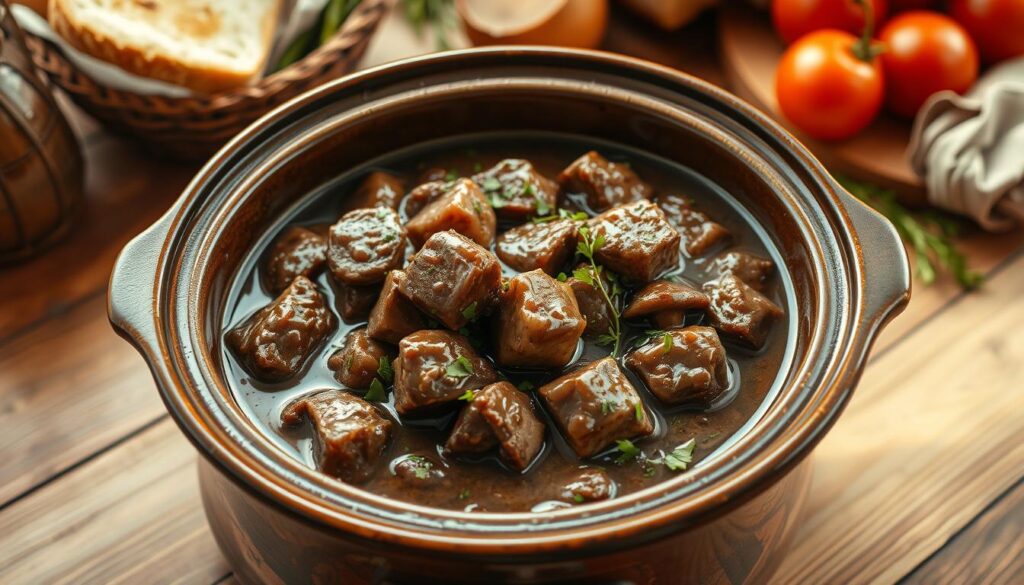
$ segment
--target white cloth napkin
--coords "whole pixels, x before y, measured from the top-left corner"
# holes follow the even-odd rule
[[[159,95],[169,97],[186,97],[194,94],[190,89],[173,84],[136,75],[80,51],[69,44],[52,29],[47,20],[25,5],[13,5],[11,10],[19,26],[26,31],[50,41],[61,47],[68,59],[79,69],[97,82],[111,88],[146,95]],[[280,55],[293,39],[311,26],[328,0],[291,0],[285,3],[282,21],[267,63],[276,63]]]
[[[1024,57],[993,68],[964,96],[948,91],[934,94],[916,116],[909,149],[911,164],[914,170],[926,183],[929,201],[936,206],[971,217],[983,228],[990,231],[1004,231],[1024,224]]]

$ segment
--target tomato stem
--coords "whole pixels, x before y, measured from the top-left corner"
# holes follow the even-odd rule
[[[862,7],[864,11],[865,21],[861,37],[852,45],[851,50],[855,57],[865,62],[869,63],[876,57],[883,52],[884,48],[879,45],[872,43],[875,25],[875,19],[874,8],[872,0],[853,0]]]

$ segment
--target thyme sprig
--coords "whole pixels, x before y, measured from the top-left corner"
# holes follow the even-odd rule
[[[437,50],[446,50],[452,47],[448,37],[457,27],[458,23],[454,11],[454,5],[453,0],[403,0],[405,16],[413,26],[418,35],[422,35],[424,30],[428,28],[433,32]]]
[[[875,209],[893,223],[897,231],[914,256],[917,275],[925,285],[933,284],[940,270],[950,273],[960,286],[969,291],[983,285],[984,275],[968,268],[966,257],[958,249],[953,239],[959,234],[961,225],[959,221],[936,210],[910,211],[898,201],[893,191],[844,177],[838,177],[839,182],[853,195]]]
[[[617,358],[621,344],[621,314],[618,308],[618,300],[623,291],[617,275],[606,270],[595,261],[595,253],[605,244],[605,237],[601,234],[593,235],[588,226],[581,226],[578,231],[579,239],[577,246],[577,253],[585,259],[589,265],[574,270],[573,275],[576,279],[597,288],[601,293],[609,309],[612,319],[607,333],[599,336],[597,340],[599,344],[611,346],[611,356]],[[611,291],[606,284],[606,279],[611,288]]]

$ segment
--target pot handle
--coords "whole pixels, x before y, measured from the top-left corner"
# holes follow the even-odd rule
[[[858,239],[863,265],[864,320],[872,324],[871,332],[878,329],[902,311],[909,301],[911,292],[911,272],[906,250],[896,229],[889,220],[851,194],[838,183],[833,181],[836,190],[843,202]]]
[[[157,268],[161,251],[179,206],[174,204],[159,220],[128,242],[117,257],[109,280],[107,304],[108,318],[116,332],[144,353],[153,355],[158,344],[154,306],[157,282]]]

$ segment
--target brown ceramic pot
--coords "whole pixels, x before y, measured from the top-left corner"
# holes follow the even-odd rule
[[[203,456],[200,471],[203,499],[213,532],[239,578],[250,583],[472,582],[691,583],[761,581],[771,571],[797,522],[808,483],[807,456],[840,413],[860,375],[869,348],[881,326],[904,307],[909,295],[909,271],[904,251],[892,226],[838,187],[816,160],[778,125],[728,93],[684,74],[637,60],[593,52],[518,48],[463,51],[404,61],[344,78],[296,99],[262,119],[223,149],[200,173],[165,217],[125,247],[112,276],[109,309],[112,323],[146,357],[170,413]],[[229,392],[218,357],[227,290],[247,252],[281,215],[339,172],[402,147],[460,133],[531,129],[596,137],[643,149],[693,168],[737,198],[764,227],[784,257],[797,309],[793,357],[779,375],[780,391],[753,429],[688,473],[640,492],[598,504],[540,514],[472,514],[428,508],[388,499],[330,480],[279,450],[247,420]]]

